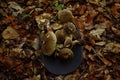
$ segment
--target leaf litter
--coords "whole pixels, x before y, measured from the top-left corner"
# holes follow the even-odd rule
[[[16,79],[25,80],[79,80],[119,80],[120,78],[120,72],[119,68],[120,62],[120,41],[119,37],[120,33],[120,19],[119,21],[120,15],[120,1],[118,0],[87,0],[83,1],[79,0],[63,0],[65,1],[59,0],[29,0],[27,1],[23,0],[19,1],[15,0],[7,0],[9,1],[0,0],[0,8],[1,6],[0,13],[0,33],[1,31],[0,40],[0,76],[1,80],[18,80]],[[77,69],[73,72],[65,75],[54,75],[47,71],[40,57],[41,55],[41,51],[39,45],[39,32],[41,24],[40,24],[34,20],[40,17],[39,16],[44,14],[47,13],[52,14],[49,16],[48,14],[47,25],[52,24],[53,29],[56,29],[55,25],[60,25],[56,28],[61,28],[61,24],[56,24],[54,23],[58,21],[56,13],[61,10],[63,10],[64,9],[70,9],[73,14],[74,18],[73,21],[78,27],[81,34],[82,32],[82,37],[83,37],[82,41],[81,41],[84,48],[83,49],[83,59],[81,63]],[[65,20],[61,20],[61,22],[63,21]],[[40,18],[41,19],[44,17]]]

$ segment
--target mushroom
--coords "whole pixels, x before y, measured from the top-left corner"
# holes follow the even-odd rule
[[[55,33],[57,39],[57,43],[60,44],[60,43],[64,43],[65,38],[65,34],[63,29],[59,30],[58,29]]]
[[[63,26],[61,24],[55,23],[50,26],[53,30],[58,30],[62,28]]]
[[[67,9],[63,9],[65,10],[60,10],[58,13],[58,19],[60,22],[61,23],[72,22],[74,17],[73,16],[71,11]]]
[[[47,29],[50,25],[50,20],[52,17],[52,15],[48,13],[44,13],[40,15],[35,17],[35,19],[38,25],[38,27],[40,30],[41,32],[43,30],[46,25]]]
[[[76,29],[75,25],[71,22],[67,22],[69,23],[65,23],[63,26],[65,32],[69,34],[73,34],[76,30]]]
[[[76,39],[79,37],[79,33],[75,24],[71,22],[68,22],[64,24],[63,27],[65,32],[69,35],[73,34],[72,35],[75,40]]]
[[[66,36],[65,39],[64,43],[64,47],[70,47],[68,48],[72,47],[72,36]]]
[[[62,49],[61,49],[59,53],[59,57],[63,59],[67,59],[65,60],[72,58],[74,55],[72,50],[68,48],[64,48]]]
[[[51,56],[54,52],[56,48],[57,39],[53,31],[48,31],[47,33],[44,31],[41,32],[42,48],[41,49],[43,54],[49,56]]]

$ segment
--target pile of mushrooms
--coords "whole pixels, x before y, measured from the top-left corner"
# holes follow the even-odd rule
[[[37,23],[38,23],[38,26],[40,30],[40,37],[42,42],[42,46],[41,48],[43,55],[48,56],[53,56],[58,58],[58,57],[62,59],[69,59],[73,57],[74,56],[74,52],[71,50],[74,45],[80,41],[78,40],[79,34],[76,28],[76,25],[72,22],[74,17],[75,16],[73,16],[71,11],[67,9],[63,9],[65,10],[60,10],[57,15],[58,22],[57,20],[55,23],[51,23],[51,19],[54,17],[52,15],[48,13],[44,13],[39,16],[35,16],[37,17],[35,18]]]

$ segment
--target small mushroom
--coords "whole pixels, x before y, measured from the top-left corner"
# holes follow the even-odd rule
[[[60,44],[58,43],[63,43],[65,39],[65,34],[63,29],[59,30],[58,29],[55,33],[55,34],[57,38],[57,43]]]
[[[73,16],[73,15],[71,11],[67,9],[63,9],[65,10],[60,10],[58,13],[58,19],[60,22],[61,23],[72,22],[74,17]]]
[[[58,30],[62,28],[63,26],[61,24],[55,23],[50,26],[53,30]]]
[[[64,49],[61,49],[59,53],[59,57],[63,59],[67,59],[65,60],[72,58],[74,55],[73,51],[71,49],[67,48],[62,48]]]
[[[72,47],[72,37],[68,36],[66,38],[65,36],[64,47]]]
[[[69,34],[73,34],[76,30],[76,29],[75,25],[71,22],[67,22],[69,23],[65,23],[63,26],[65,32]]]
[[[41,49],[43,54],[49,56],[51,56],[54,52],[56,48],[57,39],[53,31],[48,31],[46,34],[44,31],[41,33],[42,47]]]
[[[65,23],[63,26],[65,32],[69,35],[71,35],[72,34],[74,39],[77,39],[79,36],[80,35],[78,31],[80,30],[77,30],[77,29],[75,24],[71,22],[67,22],[69,23]]]
[[[52,15],[48,13],[44,13],[40,15],[35,17],[35,19],[38,25],[38,27],[40,30],[40,31],[44,29],[45,25],[47,28],[50,26],[50,20],[52,17]]]

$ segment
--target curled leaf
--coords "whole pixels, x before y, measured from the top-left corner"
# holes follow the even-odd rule
[[[101,37],[100,37],[105,31],[105,29],[98,29],[90,31],[90,34],[93,39],[97,40],[101,40]]]
[[[111,42],[112,43],[108,43],[103,50],[105,52],[111,52],[116,54],[120,53],[120,44]]]
[[[2,34],[2,37],[5,39],[14,39],[18,37],[19,35],[16,30],[11,27],[6,27],[8,28],[4,30]]]
[[[116,3],[117,4],[113,5],[111,9],[112,13],[115,17],[116,18],[120,17],[120,11],[119,13],[120,5],[120,4]]]
[[[116,34],[118,36],[120,36],[120,30],[119,30],[114,27],[111,28],[115,35]]]

